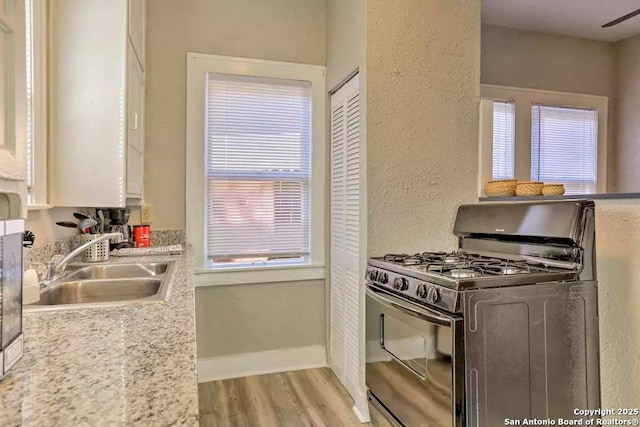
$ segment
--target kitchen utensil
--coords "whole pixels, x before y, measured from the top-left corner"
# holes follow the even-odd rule
[[[56,222],[56,225],[68,228],[78,228],[78,224],[74,222],[68,221],[60,221]]]
[[[99,219],[98,222],[99,231],[100,233],[104,233],[104,215],[102,210],[97,210],[97,214]]]
[[[77,225],[78,229],[83,233],[86,233],[86,229],[90,229],[95,226],[97,225],[97,221],[93,219],[89,218],[82,221]]]
[[[80,221],[91,218],[89,215],[81,212],[75,212],[74,211],[73,216]]]

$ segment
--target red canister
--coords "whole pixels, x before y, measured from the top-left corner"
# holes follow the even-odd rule
[[[138,248],[146,247],[150,247],[151,242],[150,235],[150,225],[137,225],[133,226],[133,230],[134,246]]]

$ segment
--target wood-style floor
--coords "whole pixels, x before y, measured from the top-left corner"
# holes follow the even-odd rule
[[[371,413],[373,424],[361,424],[352,411],[353,401],[333,373],[327,368],[314,369],[217,381],[199,384],[200,426],[205,427],[298,427],[306,426],[319,427],[365,426],[391,427],[379,414]]]

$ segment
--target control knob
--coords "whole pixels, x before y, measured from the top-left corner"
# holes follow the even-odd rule
[[[419,284],[416,289],[416,295],[420,298],[427,298],[429,289],[428,289],[427,285],[423,284]]]
[[[440,292],[437,288],[433,287],[428,290],[427,297],[428,302],[433,304],[437,303],[440,299]]]
[[[383,284],[387,284],[388,282],[388,274],[384,272],[382,272],[379,276],[379,281]]]
[[[397,290],[404,291],[408,289],[409,285],[408,279],[404,278],[396,277],[393,282],[393,288]]]

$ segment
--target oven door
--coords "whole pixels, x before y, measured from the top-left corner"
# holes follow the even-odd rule
[[[459,427],[464,425],[464,372],[463,323],[462,318],[414,304],[370,284],[366,288],[366,302],[367,318],[366,383],[369,390],[370,403],[385,414],[394,424],[409,427]],[[450,351],[443,351],[443,346],[450,347]]]

